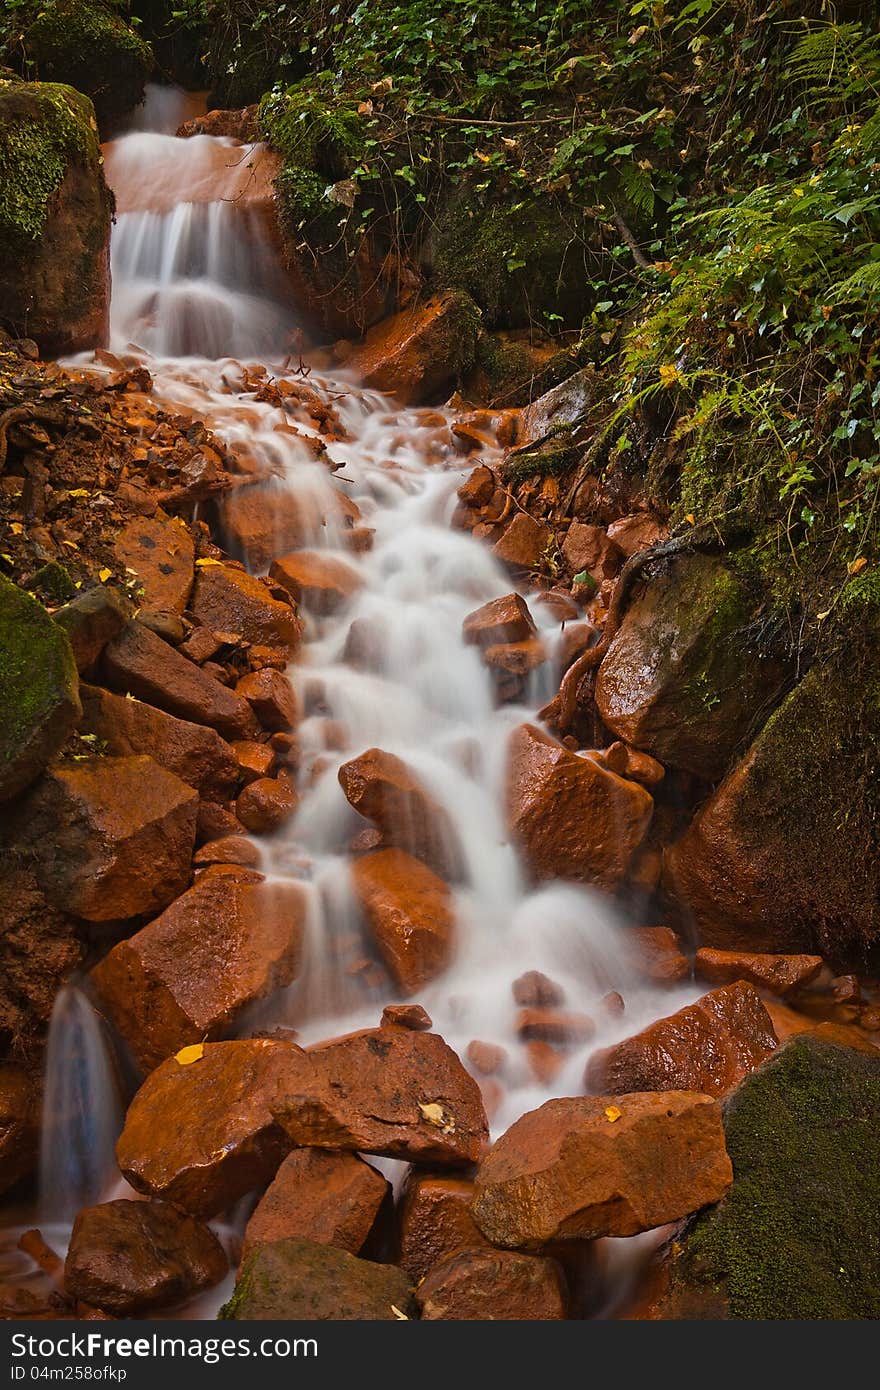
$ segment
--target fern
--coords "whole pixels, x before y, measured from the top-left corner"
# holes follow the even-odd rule
[[[843,281],[831,289],[827,296],[829,302],[838,304],[862,302],[874,309],[880,306],[880,259],[870,261],[860,267]]]
[[[633,161],[629,161],[621,167],[621,185],[626,198],[633,211],[650,219],[653,215],[655,204],[655,192],[649,174]]]
[[[828,23],[811,28],[797,43],[790,57],[787,76],[805,87],[809,100],[816,105],[838,105],[853,109],[880,99],[880,36],[867,33],[859,23]]]

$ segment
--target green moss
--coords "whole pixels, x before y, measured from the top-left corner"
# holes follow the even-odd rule
[[[40,237],[53,197],[60,187],[70,161],[87,163],[100,159],[96,127],[90,102],[68,86],[0,81],[0,240],[35,241]]]
[[[25,586],[31,591],[39,594],[51,602],[64,603],[74,598],[77,591],[67,569],[57,561],[51,561],[39,569]]]
[[[339,97],[319,77],[281,91],[269,93],[260,103],[259,122],[263,135],[289,166],[326,175],[325,182],[344,178],[350,174],[364,150],[363,121],[357,116],[356,103]]]
[[[109,6],[98,0],[50,0],[32,7],[36,12],[29,23],[26,15],[20,39],[10,50],[13,55],[20,50],[25,56],[26,71],[43,80],[63,82],[88,95],[94,103],[100,118],[114,117],[135,106],[143,95],[144,85],[152,65],[152,52],[149,45]]]
[[[532,476],[562,476],[571,471],[583,457],[583,445],[576,442],[569,429],[563,428],[539,447],[532,450],[519,451],[507,456],[502,469],[502,478],[507,483],[518,483]]]

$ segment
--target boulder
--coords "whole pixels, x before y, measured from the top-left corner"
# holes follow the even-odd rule
[[[524,642],[536,636],[537,630],[526,602],[519,594],[513,593],[490,601],[471,613],[465,618],[462,631],[464,642],[486,648],[499,644]]]
[[[300,1239],[283,1239],[259,1247],[243,1266],[235,1292],[219,1314],[220,1319],[253,1321],[382,1320],[394,1321],[416,1315],[411,1286],[407,1276],[397,1267],[365,1261],[333,1246]]]
[[[638,1034],[596,1054],[589,1061],[585,1080],[589,1089],[614,1094],[634,1091],[696,1090],[719,1097],[736,1088],[746,1075],[764,1062],[777,1047],[777,1038],[770,1018],[757,992],[750,984],[740,981],[713,991],[675,1014],[656,1022]]]
[[[248,673],[236,684],[236,693],[249,703],[263,728],[270,732],[286,732],[296,724],[299,713],[297,697],[287,677],[277,670],[267,667],[260,670]]]
[[[229,548],[255,569],[265,570],[279,557],[323,541],[342,541],[346,526],[359,517],[358,510],[341,491],[329,486],[326,493],[296,492],[282,482],[270,481],[236,489],[225,499],[221,520]]]
[[[40,4],[34,17],[25,14],[20,48],[41,78],[69,84],[92,99],[100,122],[111,123],[141,102],[153,61],[151,47],[111,5],[99,0],[48,0],[47,4]]]
[[[146,607],[180,613],[186,610],[193,582],[195,557],[194,541],[186,524],[181,518],[171,518],[158,510],[153,517],[137,517],[124,526],[114,542],[114,552],[118,561],[136,577],[143,592],[142,604]]]
[[[447,292],[403,310],[373,327],[345,364],[365,386],[394,394],[407,404],[444,401],[474,361],[480,314],[468,295],[458,292]]]
[[[491,469],[485,465],[480,465],[471,472],[466,480],[458,487],[457,494],[460,500],[468,507],[477,508],[485,506],[492,500],[497,484],[496,476]]]
[[[562,555],[572,577],[586,571],[599,587],[604,581],[615,577],[623,563],[623,554],[610,538],[604,527],[575,520],[569,527],[561,546]]]
[[[435,800],[404,761],[381,749],[372,748],[340,767],[338,775],[340,784],[350,804],[363,816],[374,823],[382,834],[384,843],[402,850],[422,861],[442,877],[455,877],[461,872],[462,860],[461,848],[456,831],[445,808]]]
[[[309,612],[322,616],[334,613],[352,598],[362,586],[363,581],[357,570],[351,565],[335,556],[316,551],[301,550],[274,560],[269,569],[270,578],[287,591],[296,602],[303,605]]]
[[[68,637],[35,599],[0,575],[0,802],[7,800],[27,787],[63,746],[81,714],[76,666]]]
[[[381,957],[396,985],[406,993],[414,993],[444,971],[452,959],[455,936],[455,911],[451,890],[426,865],[399,849],[381,849],[357,858],[351,866],[353,888]]]
[[[228,1271],[228,1261],[220,1243],[208,1227],[165,1202],[145,1202],[119,1199],[80,1210],[74,1225],[64,1269],[64,1287],[69,1296],[121,1318],[171,1307],[218,1283]]]
[[[748,635],[755,609],[743,584],[720,560],[700,554],[674,557],[631,603],[599,669],[595,693],[597,710],[607,727],[629,744],[653,755],[663,764],[708,779],[717,779],[782,692],[784,668]]]
[[[22,813],[26,837],[33,846],[36,875],[50,903],[67,912],[92,922],[119,921],[160,911],[186,888],[190,878],[199,795],[176,776],[162,768],[148,756],[89,759],[47,772],[29,795]]]
[[[304,892],[298,884],[286,881],[252,883],[204,877],[147,926],[115,946],[93,971],[91,977],[104,1009],[146,1072],[185,1046],[222,1037],[248,1005],[289,984],[298,973],[305,916]]]
[[[472,1250],[488,1248],[489,1243],[474,1223],[471,1211],[474,1189],[472,1180],[461,1177],[429,1174],[410,1169],[398,1208],[399,1242],[399,1262],[416,1285],[433,1268],[461,1249]]]
[[[722,951],[703,947],[694,956],[694,969],[697,976],[711,983],[720,984],[743,980],[778,995],[784,995],[803,987],[818,975],[823,965],[822,957],[814,955],[779,955]]]
[[[0,1067],[0,1195],[31,1171],[36,1158],[39,1134],[39,1106],[34,1084],[22,1068],[5,1062]]]
[[[217,632],[237,633],[248,642],[288,648],[290,652],[298,646],[301,635],[301,625],[291,604],[274,597],[265,582],[236,567],[216,562],[198,568],[191,603],[192,612],[199,622]]]
[[[568,1292],[562,1267],[555,1259],[487,1248],[462,1250],[433,1267],[418,1287],[416,1296],[423,1320],[561,1320],[567,1317]]]
[[[546,554],[554,539],[552,531],[527,513],[518,511],[507,523],[501,536],[493,546],[493,553],[498,560],[514,571],[537,571],[541,569]]]
[[[538,1251],[555,1242],[631,1235],[668,1223],[720,1199],[730,1184],[733,1174],[725,1146],[720,1106],[708,1096],[693,1092],[674,1091],[552,1100],[521,1118],[499,1139],[478,1170],[472,1212],[476,1224],[495,1246]]]
[[[570,752],[532,724],[519,725],[510,738],[506,796],[508,825],[532,876],[537,879],[561,878],[591,883],[604,889],[613,889],[623,880],[635,853],[643,841],[652,815],[653,799],[641,785],[623,779],[589,759]]]
[[[635,966],[641,975],[655,984],[671,985],[679,983],[689,978],[691,974],[691,964],[682,951],[680,939],[671,928],[663,926],[629,929],[626,934],[627,940],[631,945]]]
[[[383,1175],[354,1153],[337,1153],[315,1148],[301,1148],[291,1152],[281,1165],[274,1179],[258,1203],[245,1229],[241,1258],[242,1265],[261,1247],[279,1240],[291,1238],[331,1245],[356,1255],[363,1249],[382,1209],[390,1197],[391,1187]]]
[[[668,527],[651,512],[638,512],[623,517],[610,523],[607,528],[607,535],[621,553],[627,558],[667,539],[669,534]]]
[[[68,635],[77,669],[81,674],[89,671],[98,660],[106,645],[124,629],[131,616],[131,605],[117,592],[100,584],[78,594],[74,599],[53,614],[53,619]]]
[[[235,813],[242,825],[253,834],[270,834],[279,829],[295,812],[299,803],[299,798],[293,783],[285,777],[272,778],[262,777],[248,783],[235,801]]]

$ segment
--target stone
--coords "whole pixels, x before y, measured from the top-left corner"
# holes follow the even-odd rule
[[[271,777],[276,768],[277,759],[273,749],[267,744],[258,743],[250,740],[237,741],[231,745],[236,760],[239,778],[243,784],[247,785],[258,779]]]
[[[76,95],[83,93],[93,101],[79,100],[92,119],[88,130],[96,131],[95,115],[102,126],[110,126],[142,100],[146,81],[154,64],[151,46],[122,15],[111,7],[78,0],[55,0],[52,4],[22,16],[22,31],[18,37],[22,53],[43,79],[70,85],[57,88],[61,93],[76,88]],[[76,248],[69,242],[59,241],[60,249],[72,258]],[[82,275],[86,273],[86,266],[76,266]]]
[[[383,1175],[357,1155],[311,1148],[293,1150],[282,1163],[274,1179],[258,1203],[245,1229],[241,1258],[243,1265],[257,1249],[278,1240],[292,1238],[331,1245],[356,1255],[363,1249],[383,1208],[391,1196],[391,1187]]]
[[[561,1320],[567,1317],[568,1293],[562,1268],[555,1259],[492,1249],[466,1250],[458,1252],[432,1268],[417,1289],[417,1299],[423,1320]]]
[[[365,1261],[333,1246],[300,1239],[283,1239],[261,1246],[244,1265],[233,1296],[220,1312],[220,1319],[254,1321],[395,1320],[416,1315],[411,1286],[406,1275],[397,1267]]]
[[[95,686],[80,684],[83,713],[78,732],[92,734],[113,757],[147,756],[205,796],[228,797],[238,780],[239,766],[233,749],[213,728],[176,717],[139,700],[113,693]]]
[[[0,804],[26,788],[63,747],[81,714],[76,667],[69,639],[62,627],[55,624],[39,602],[0,575]]]
[[[493,553],[498,560],[514,570],[538,571],[541,567],[543,558],[553,540],[553,533],[548,527],[540,523],[527,513],[517,512],[507,523],[501,536],[493,546]]]
[[[538,1252],[556,1242],[632,1235],[666,1224],[720,1199],[731,1183],[732,1170],[725,1146],[720,1107],[711,1097],[695,1092],[674,1091],[551,1100],[521,1118],[499,1139],[477,1172],[472,1212],[476,1224],[494,1245]]]
[[[509,745],[506,798],[508,826],[523,855],[527,869],[535,880],[558,878],[591,883],[600,888],[613,889],[624,879],[631,862],[645,837],[653,812],[653,799],[641,785],[620,778],[589,759],[570,752],[533,725],[525,724],[513,731]]]
[[[564,990],[557,984],[541,972],[533,970],[526,972],[514,981],[511,988],[515,1002],[524,1008],[552,1008],[561,1006],[565,1000]]]
[[[586,571],[599,586],[604,580],[614,578],[624,562],[622,552],[609,537],[604,527],[575,520],[571,523],[561,546],[562,555],[572,576]]]
[[[218,1283],[228,1271],[228,1261],[221,1245],[209,1228],[165,1202],[145,1202],[121,1199],[81,1209],[74,1224],[64,1270],[64,1287],[69,1296],[121,1318],[171,1307]]]
[[[549,1008],[527,1008],[520,1011],[515,1024],[517,1035],[524,1041],[538,1040],[562,1047],[580,1045],[590,1040],[595,1035],[596,1027],[592,1019],[585,1015]]]
[[[462,631],[465,643],[474,644],[482,648],[491,647],[496,644],[519,643],[536,636],[537,630],[525,600],[518,594],[512,593],[486,603],[465,618]]]
[[[293,783],[285,778],[261,777],[249,783],[239,795],[235,803],[235,813],[242,825],[253,834],[269,834],[281,828],[295,812],[299,803],[299,798]]]
[[[396,1004],[387,1006],[383,1010],[381,1021],[381,1026],[399,1026],[415,1031],[429,1031],[432,1026],[432,1020],[422,1006],[417,1004]]]
[[[219,803],[205,799],[200,799],[197,813],[196,832],[196,843],[200,845],[225,836],[236,836],[244,834],[244,828],[231,811]]]
[[[470,1042],[466,1050],[466,1058],[475,1071],[484,1076],[492,1076],[501,1071],[507,1059],[506,1049],[501,1046],[475,1039]]]
[[[423,863],[398,848],[390,848],[367,853],[353,862],[351,872],[355,896],[366,919],[372,938],[395,984],[406,993],[415,993],[444,971],[452,959],[455,937],[455,913],[452,895],[446,884]]]
[[[214,864],[231,864],[251,868],[258,868],[262,859],[261,851],[249,838],[237,835],[228,835],[205,843],[193,856],[193,865],[198,868]]]
[[[346,364],[366,387],[393,393],[406,404],[444,401],[462,374],[473,363],[479,324],[479,311],[467,295],[460,292],[445,292],[403,310],[373,327]]]
[[[249,703],[263,728],[270,732],[287,732],[297,723],[299,712],[297,697],[289,680],[281,672],[267,667],[244,676],[236,685],[236,693]]]
[[[186,1046],[222,1037],[248,1005],[291,983],[298,973],[306,910],[304,892],[298,884],[285,881],[249,883],[214,877],[200,880],[146,927],[116,945],[92,972],[91,978],[105,1012],[129,1046],[140,1067],[147,1072]]]
[[[258,723],[248,703],[228,689],[136,620],[106,646],[102,659],[102,672],[106,684],[117,693],[128,694],[180,718],[212,727],[228,738],[246,738],[258,731]]]
[[[405,762],[382,749],[372,748],[339,767],[338,779],[347,799],[357,812],[374,823],[382,834],[384,843],[402,850],[422,861],[442,877],[458,877],[462,868],[462,852],[457,833],[447,811],[435,799]]]
[[[621,518],[610,523],[607,528],[607,536],[623,555],[627,558],[667,539],[669,534],[668,527],[651,512],[637,512]]]
[[[740,981],[711,992],[667,1018],[661,1019],[638,1034],[593,1055],[588,1064],[585,1082],[589,1089],[613,1094],[634,1091],[698,1090],[708,1095],[722,1096],[735,1089],[746,1075],[764,1062],[778,1046],[773,1024],[757,992],[750,984]]]
[[[127,570],[134,573],[143,592],[142,604],[147,607],[181,613],[186,609],[193,583],[195,556],[194,542],[187,526],[180,518],[172,519],[158,510],[152,518],[138,517],[123,526],[114,543],[114,552],[117,559]]]
[[[361,576],[352,565],[332,555],[302,550],[273,560],[269,570],[270,578],[286,590],[297,603],[303,605],[309,612],[322,616],[336,612],[358,592],[363,583]]]
[[[307,1073],[306,1055],[292,1042],[250,1038],[185,1049],[179,1057],[168,1059],[149,1075],[131,1102],[117,1147],[117,1160],[123,1176],[137,1192],[164,1199],[194,1215],[207,1219],[229,1208],[249,1191],[267,1185],[293,1145],[270,1113],[280,1087],[289,1086],[300,1068]]]
[[[211,660],[221,649],[223,644],[213,632],[206,627],[200,626],[194,628],[189,636],[180,646],[181,653],[197,664],[202,664]]]
[[[2,906],[2,928],[0,932],[0,1042],[6,1055],[11,1055],[13,1049],[25,1055],[38,1056],[59,988],[80,966],[85,950],[76,921],[51,906],[38,884],[29,853],[10,853],[5,848],[0,857],[0,902]],[[11,1124],[17,1104],[12,1094],[7,1101],[7,1118]],[[5,1121],[0,1117],[0,1136]],[[9,1156],[5,1149],[4,1163]]]
[[[659,785],[665,776],[665,770],[662,764],[648,754],[640,752],[619,741],[604,749],[595,751],[590,750],[588,755],[605,767],[620,776],[640,783],[649,788]]]
[[[93,922],[118,921],[159,912],[188,886],[195,835],[198,795],[190,786],[146,756],[94,758],[48,771],[32,791],[22,812],[26,837],[33,847],[37,878],[49,901],[64,911]]]
[[[273,596],[265,582],[231,565],[212,563],[198,569],[191,602],[192,615],[202,624],[217,632],[240,634],[247,642],[282,647],[292,651],[298,647],[301,636],[301,625],[292,605]]]
[[[399,1263],[416,1284],[435,1266],[460,1249],[474,1250],[488,1248],[489,1243],[476,1226],[470,1212],[474,1189],[472,1180],[463,1177],[423,1173],[411,1167],[405,1182],[398,1207]]]
[[[244,558],[253,569],[267,570],[273,561],[294,551],[325,541],[342,541],[347,532],[346,528],[360,513],[343,493],[329,485],[326,492],[319,495],[313,492],[296,493],[283,483],[273,480],[255,485],[236,489],[224,502],[221,523],[230,550]]]
[[[83,591],[53,614],[53,621],[65,630],[70,642],[77,669],[80,674],[88,672],[98,660],[106,645],[124,629],[131,616],[130,603],[116,591],[98,583],[94,588]]]
[[[0,1195],[30,1172],[36,1160],[39,1136],[39,1105],[33,1082],[22,1068],[10,1063],[2,1063],[0,1067]]]
[[[460,500],[467,506],[477,508],[484,506],[492,500],[497,484],[495,475],[490,468],[484,465],[480,465],[471,472],[466,480],[458,487],[457,494]]]
[[[721,951],[710,948],[700,948],[694,957],[694,968],[697,976],[712,983],[720,984],[743,980],[778,995],[784,995],[801,988],[817,977],[823,965],[822,957],[814,955],[778,955]]]
[[[655,984],[672,985],[688,979],[691,974],[691,964],[683,953],[679,939],[671,928],[663,926],[658,927],[632,928],[627,931],[627,938],[632,947],[634,963],[639,973]]]

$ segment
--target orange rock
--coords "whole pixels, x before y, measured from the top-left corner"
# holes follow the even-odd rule
[[[612,772],[648,787],[657,786],[665,777],[665,769],[659,761],[651,756],[630,747],[620,740],[601,750],[591,751],[587,754]]]
[[[533,1039],[525,1043],[525,1049],[528,1063],[532,1073],[537,1081],[546,1086],[551,1085],[559,1074],[565,1062],[564,1054],[550,1043],[540,1039]]]
[[[421,1005],[415,1004],[398,1004],[388,1006],[382,1011],[381,1026],[397,1026],[406,1028],[416,1031],[429,1031],[433,1025],[430,1017]]]
[[[720,1199],[733,1180],[725,1144],[720,1105],[706,1095],[686,1090],[552,1100],[518,1120],[497,1142],[477,1172],[472,1212],[476,1224],[494,1245],[537,1251],[555,1242],[632,1235],[668,1223]]]
[[[596,1054],[589,1061],[585,1080],[588,1089],[612,1093],[676,1089],[698,1090],[719,1097],[735,1089],[744,1076],[758,1067],[775,1051],[778,1041],[769,1015],[753,986],[741,981],[713,991],[675,1014],[656,1022],[638,1034]]]
[[[271,777],[276,765],[276,759],[273,749],[268,745],[248,740],[246,741],[237,741],[231,745],[235,758],[240,779],[246,785],[258,779]]]
[[[603,580],[615,577],[624,559],[620,550],[609,537],[605,529],[600,526],[574,521],[570,526],[562,543],[561,550],[572,577],[586,570],[599,585]]]
[[[416,1283],[436,1265],[460,1249],[480,1249],[488,1247],[488,1243],[473,1221],[470,1211],[474,1188],[471,1179],[423,1174],[411,1168],[398,1207],[399,1237],[399,1263]]]
[[[479,1250],[461,1250],[434,1267],[419,1286],[416,1295],[423,1320],[561,1320],[566,1318],[568,1297],[563,1270],[555,1259],[489,1249]]]
[[[239,795],[235,804],[235,813],[242,825],[253,834],[269,834],[279,829],[295,812],[299,803],[299,797],[292,783],[285,778],[262,777],[248,784]]]
[[[594,1036],[596,1030],[593,1021],[588,1016],[550,1008],[526,1008],[521,1011],[516,1022],[516,1030],[519,1037],[525,1041],[537,1040],[563,1047],[584,1043]]]
[[[642,843],[653,812],[653,799],[642,787],[605,770],[589,759],[575,756],[531,724],[518,727],[510,738],[507,786],[508,825],[532,875],[537,879],[560,878],[592,883],[606,889],[614,888],[625,876],[633,855]]]
[[[778,955],[722,951],[704,947],[696,952],[694,962],[695,974],[713,984],[744,980],[782,996],[801,987],[816,977],[822,968],[822,957],[814,955]]]
[[[506,1050],[501,1046],[477,1040],[471,1040],[466,1050],[466,1055],[473,1068],[482,1075],[487,1076],[493,1075],[501,1070],[507,1057]]]
[[[296,724],[299,714],[297,698],[288,678],[278,671],[268,667],[245,675],[236,685],[236,694],[247,700],[264,729],[270,732],[286,732]]]
[[[523,642],[496,644],[483,649],[482,661],[495,677],[496,696],[501,700],[513,700],[521,697],[526,685],[526,678],[546,661],[546,650],[542,640],[535,638]]]
[[[301,636],[301,625],[292,606],[273,596],[265,582],[233,566],[217,563],[198,568],[191,603],[192,612],[198,621],[218,633],[237,633],[248,642],[283,647],[291,651],[298,647]]]
[[[519,643],[535,637],[537,630],[525,600],[518,594],[513,593],[490,601],[471,613],[465,618],[462,631],[464,642],[486,648],[499,644]]]
[[[363,343],[356,347],[347,364],[366,386],[393,393],[406,403],[444,400],[456,382],[462,361],[472,354],[476,338],[478,316],[471,301],[459,292],[447,291],[402,311],[378,324],[368,332]]]
[[[206,842],[193,856],[193,864],[197,867],[215,864],[230,864],[257,869],[261,861],[260,851],[252,841],[243,836],[230,835]]]
[[[527,513],[517,512],[507,523],[501,536],[493,546],[493,552],[497,559],[514,570],[536,571],[541,568],[544,555],[553,541],[553,534],[549,527],[541,524]]]
[[[356,758],[342,765],[338,774],[340,784],[350,804],[382,832],[384,843],[406,851],[445,877],[456,877],[461,867],[461,852],[456,832],[446,811],[430,794],[403,760],[381,749],[371,748]]]
[[[271,1184],[258,1203],[245,1229],[241,1258],[241,1265],[260,1247],[280,1239],[299,1238],[330,1245],[357,1254],[361,1251],[391,1191],[390,1185],[382,1175],[357,1155],[310,1148],[296,1149],[284,1160]]]
[[[333,556],[314,551],[301,550],[274,560],[270,568],[270,577],[284,588],[299,603],[315,614],[324,615],[335,612],[362,587],[362,578],[354,567]]]
[[[496,482],[495,476],[491,469],[484,465],[480,465],[472,471],[468,477],[458,488],[458,497],[468,507],[481,507],[485,505],[491,500],[495,490]]]
[[[565,996],[563,989],[541,972],[532,970],[525,973],[512,983],[512,992],[515,1002],[525,1008],[553,1008],[564,1004]]]
[[[351,870],[355,894],[365,915],[380,954],[396,984],[409,994],[417,991],[443,971],[451,960],[454,946],[455,920],[452,896],[445,883],[425,865],[399,849],[382,849],[365,855],[354,862]]]
[[[690,963],[682,951],[678,937],[669,927],[658,927],[629,929],[627,936],[634,946],[638,967],[643,975],[656,984],[675,984],[687,979],[691,973]]]
[[[138,517],[123,527],[114,543],[114,553],[121,564],[134,573],[143,591],[143,606],[182,613],[187,606],[193,582],[195,552],[193,540],[185,523],[170,518],[160,510],[152,517]]]
[[[668,538],[668,527],[664,524],[651,512],[637,512],[610,523],[607,529],[608,537],[626,558]]]
[[[877,1045],[869,1040],[859,1026],[851,1024],[820,1020],[798,1012],[776,999],[765,1000],[765,1006],[781,1046],[791,1038],[808,1033],[842,1046],[854,1047],[858,1050],[867,1050],[876,1055]]]

